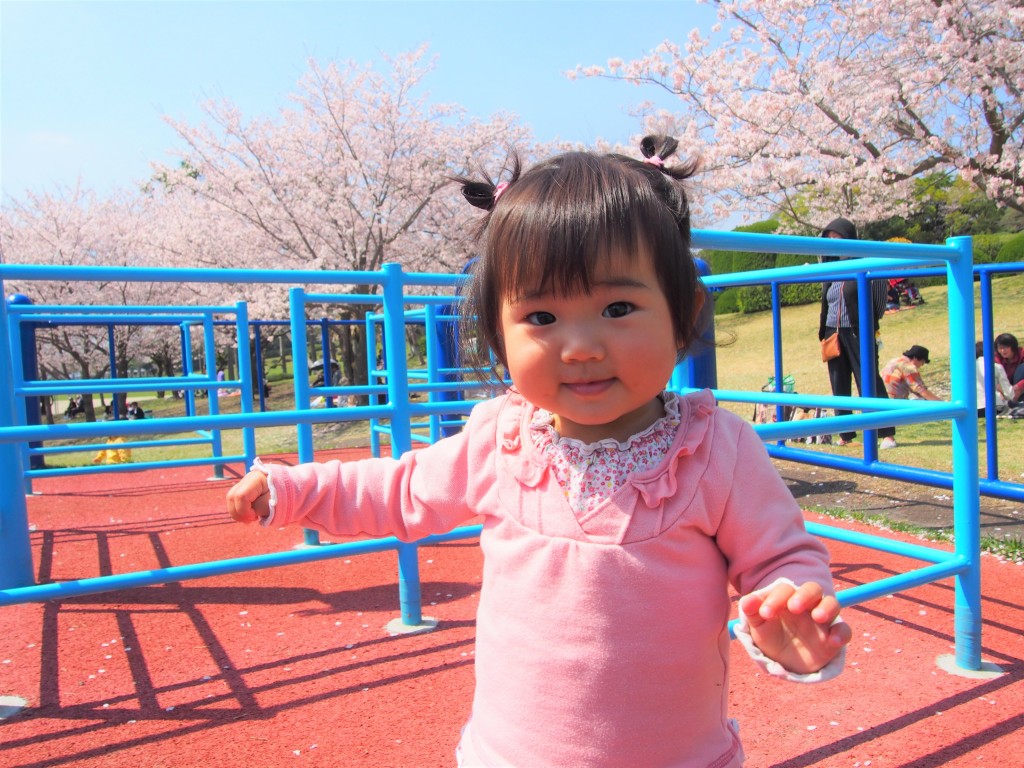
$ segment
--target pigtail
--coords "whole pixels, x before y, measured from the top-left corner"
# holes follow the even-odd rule
[[[517,154],[512,150],[507,164],[510,177],[509,181],[495,182],[485,176],[484,180],[477,180],[467,177],[452,177],[452,181],[461,185],[464,198],[475,207],[490,212],[506,189],[517,181],[521,173],[521,162]]]
[[[648,135],[644,137],[641,141],[640,147],[641,153],[648,162],[662,168],[664,160],[673,155],[678,146],[678,141],[672,137]]]
[[[644,158],[644,163],[657,168],[664,174],[676,180],[682,180],[690,177],[695,173],[698,163],[694,160],[670,166],[665,165],[665,161],[674,155],[679,145],[678,140],[671,136],[657,135],[647,135],[640,141],[640,151]]]

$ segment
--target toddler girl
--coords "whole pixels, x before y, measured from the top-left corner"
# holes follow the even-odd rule
[[[449,530],[480,514],[484,569],[477,621],[475,696],[457,755],[464,766],[739,766],[743,757],[735,726],[727,716],[729,584],[741,594],[739,637],[752,656],[774,675],[815,682],[838,673],[850,631],[839,619],[825,547],[804,530],[801,512],[749,424],[717,406],[709,391],[678,397],[663,390],[675,365],[699,337],[698,319],[705,297],[691,253],[688,203],[681,184],[694,167],[665,165],[677,147],[674,139],[647,137],[640,146],[646,161],[576,152],[557,156],[522,174],[517,160],[506,184],[459,179],[467,200],[486,210],[484,254],[476,268],[467,315],[477,318],[477,343],[486,344],[514,382],[508,393],[475,407],[462,433],[402,457],[284,467],[259,465],[227,494],[233,519],[276,526],[297,523],[336,534],[394,535],[406,541]]]

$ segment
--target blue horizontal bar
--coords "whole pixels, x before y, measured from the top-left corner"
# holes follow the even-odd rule
[[[126,448],[131,449],[135,448],[139,449],[157,447],[196,445],[209,445],[212,441],[210,437],[203,438],[158,440],[114,443],[96,443],[88,445],[56,446],[33,448],[29,449],[29,455],[58,455],[109,449],[111,448],[120,449]]]
[[[183,467],[217,465],[239,463],[245,466],[247,460],[244,455],[172,459],[150,462],[133,462],[118,464],[85,465],[76,467],[64,467],[26,470],[24,474],[28,477],[33,478],[60,476],[68,476],[139,471],[172,467]],[[109,444],[104,449],[115,450],[123,444]]]
[[[844,607],[863,603],[876,598],[883,597],[964,573],[970,569],[970,564],[966,559],[958,558],[878,580],[839,591],[836,596]]]
[[[314,562],[346,556],[382,552],[396,549],[402,543],[396,537],[380,539],[363,540],[303,549],[150,570],[0,590],[0,606],[54,599],[62,599],[105,592],[230,574],[253,570]],[[454,540],[478,537],[482,526],[467,526],[439,535],[427,537],[415,543],[420,546],[434,545]]]
[[[936,245],[844,240],[840,246],[834,241],[830,243],[828,238],[693,229],[692,234],[692,244],[694,248],[707,249],[806,255],[857,255],[890,257],[906,260],[911,258],[939,262],[958,261],[960,254],[957,249],[944,245]],[[771,271],[777,273],[788,268]],[[820,269],[823,265],[815,265]]]
[[[823,538],[847,543],[888,553],[933,563],[944,563],[956,557],[954,553],[921,545],[906,542],[873,534],[860,532],[809,521],[804,525],[808,531]]]
[[[182,317],[186,320],[195,320],[197,316],[204,316],[212,313],[221,314],[237,314],[237,307],[231,306],[139,305],[77,305],[11,304],[8,311],[14,315],[32,315],[53,313],[59,316],[55,319],[62,322],[69,317],[80,316],[84,319],[95,320],[93,315],[110,313],[121,316],[116,319],[123,323],[125,314],[159,314]],[[147,322],[151,319],[146,317]]]

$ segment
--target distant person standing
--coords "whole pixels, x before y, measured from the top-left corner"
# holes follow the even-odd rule
[[[880,320],[886,309],[887,282],[883,280],[871,280],[871,302],[869,307],[860,308],[856,279],[843,281],[827,281],[823,283],[818,338],[823,340],[838,332],[839,355],[827,361],[831,389],[834,396],[851,396],[854,380],[860,397],[867,394],[861,380],[861,344],[859,321],[860,311],[871,312],[871,336],[867,341],[873,360],[873,369],[878,370],[878,355],[875,340]],[[836,218],[823,229],[820,237],[858,240],[856,225],[844,218]],[[880,448],[895,447],[895,427],[881,427],[876,432],[882,440]],[[887,397],[884,381],[875,373],[874,397]],[[841,446],[854,444],[856,431],[841,432],[837,444]],[[848,410],[836,409],[836,416],[852,413]],[[835,261],[838,257],[825,256],[822,261]]]

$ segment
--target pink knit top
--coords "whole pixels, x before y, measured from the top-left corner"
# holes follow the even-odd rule
[[[338,534],[394,535],[406,541],[449,530],[481,514],[484,566],[477,622],[475,692],[471,716],[460,741],[460,761],[467,766],[618,768],[625,766],[740,766],[743,753],[728,711],[730,585],[744,595],[786,577],[794,582],[816,581],[832,593],[827,551],[804,530],[802,514],[751,427],[735,415],[717,408],[708,391],[678,398],[678,427],[655,426],[651,445],[671,433],[668,449],[623,474],[618,455],[600,492],[586,480],[567,496],[562,484],[580,450],[560,458],[552,455],[535,408],[514,392],[475,407],[462,433],[399,458],[269,468],[275,525],[296,523]]]

